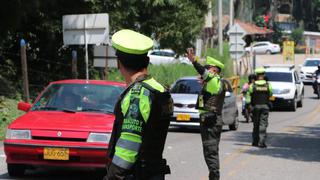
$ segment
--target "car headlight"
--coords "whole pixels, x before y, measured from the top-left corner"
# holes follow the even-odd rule
[[[7,129],[6,134],[6,139],[31,139],[31,131],[29,130],[17,130]]]
[[[290,93],[290,89],[282,89],[279,94],[285,94]]]
[[[87,141],[88,142],[94,142],[105,143],[109,143],[109,142],[111,135],[110,133],[90,133],[88,138]]]

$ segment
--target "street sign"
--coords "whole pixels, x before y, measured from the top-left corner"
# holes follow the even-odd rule
[[[237,23],[232,26],[231,27],[227,33],[229,36],[229,42],[230,50],[229,50],[231,58],[237,60],[243,56],[245,52],[244,47],[246,43],[245,42],[242,38],[246,35],[246,31]]]
[[[106,62],[108,62],[108,67],[111,68],[117,68],[117,57],[116,57],[114,48],[110,46],[104,46],[100,45],[102,46],[94,46],[94,67],[101,67],[105,68],[106,66]]]
[[[284,41],[283,44],[283,54],[284,60],[289,61],[294,61],[295,54],[294,49],[294,41]]]
[[[88,59],[88,44],[109,44],[109,17],[107,13],[102,13],[100,14],[90,14],[68,15],[64,15],[62,20],[63,22],[63,40],[65,45],[85,45],[85,52],[86,74],[86,79],[89,80]]]
[[[64,15],[62,20],[63,22],[63,41],[65,45],[76,45],[95,44],[109,44],[109,17],[107,13],[103,13],[101,14],[91,14],[69,15]]]

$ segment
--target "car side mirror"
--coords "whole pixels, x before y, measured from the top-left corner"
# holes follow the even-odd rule
[[[19,110],[27,112],[31,109],[31,104],[30,104],[26,102],[19,102],[17,108]]]
[[[232,94],[228,91],[226,91],[225,94],[226,97],[230,97],[231,95]]]

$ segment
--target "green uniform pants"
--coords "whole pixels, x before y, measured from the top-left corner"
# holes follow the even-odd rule
[[[204,114],[200,115],[201,119],[200,124],[200,131],[202,140],[204,157],[209,170],[209,180],[219,180],[220,176],[219,167],[220,169],[219,162],[219,144],[221,135],[222,127],[221,123],[218,123],[222,121],[221,116],[210,117],[209,119],[204,120],[203,115]]]
[[[255,105],[253,108],[253,130],[252,137],[253,141],[252,144],[256,146],[265,146],[265,145],[267,134],[266,130],[268,125],[269,108],[268,105]]]

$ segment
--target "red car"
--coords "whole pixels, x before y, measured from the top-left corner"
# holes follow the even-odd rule
[[[106,154],[114,120],[113,110],[117,99],[123,91],[126,83],[92,80],[63,80],[50,83],[36,99],[32,105],[24,102],[18,103],[18,109],[27,112],[27,113],[13,121],[8,127],[4,144],[4,150],[7,157],[6,161],[9,176],[22,176],[27,168],[41,166],[79,167],[104,168],[106,164],[107,160]]]

